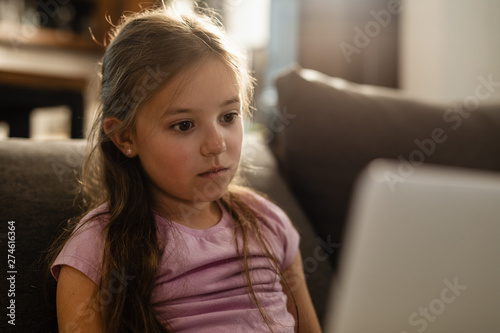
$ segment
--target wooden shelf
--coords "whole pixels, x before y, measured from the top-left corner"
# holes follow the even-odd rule
[[[94,3],[94,9],[89,24],[92,31],[85,31],[79,34],[69,31],[42,27],[38,28],[32,25],[25,25],[8,23],[0,21],[0,43],[4,45],[9,45],[13,47],[26,46],[47,47],[69,49],[81,51],[98,52],[103,52],[105,48],[104,44],[107,40],[107,35],[111,27],[109,20],[114,24],[119,23],[120,16],[125,12],[135,12],[147,7],[158,4],[158,0],[98,0],[85,0]]]
[[[52,91],[63,91],[84,92],[88,83],[85,78],[79,77],[65,77],[54,75],[14,72],[6,70],[0,69],[0,85],[34,89]]]
[[[104,51],[104,46],[99,44],[91,38],[90,31],[87,36],[83,35],[79,35],[72,32],[60,30],[44,28],[35,28],[31,26],[14,25],[0,22],[0,43],[11,46],[15,48],[21,45],[24,46],[37,46],[59,48],[83,51],[96,52],[100,52]]]

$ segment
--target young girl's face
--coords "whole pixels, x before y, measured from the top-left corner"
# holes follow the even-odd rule
[[[156,202],[174,212],[179,210],[179,203],[199,205],[219,199],[223,195],[237,170],[240,160],[243,132],[240,90],[234,73],[218,60],[208,60],[191,70],[181,74],[163,88],[141,108],[136,120],[134,147],[142,166],[152,183],[153,193]]]

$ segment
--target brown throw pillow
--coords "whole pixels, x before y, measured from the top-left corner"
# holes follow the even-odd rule
[[[321,237],[330,242],[341,242],[351,193],[357,175],[371,160],[382,157],[400,160],[399,172],[389,181],[396,190],[399,182],[411,176],[413,170],[423,163],[430,163],[500,171],[500,105],[487,105],[486,93],[493,88],[485,83],[483,87],[476,89],[482,94],[478,97],[474,91],[464,100],[451,105],[440,105],[428,103],[409,97],[399,90],[357,84],[338,78],[333,78],[315,71],[294,67],[281,75],[276,82],[279,99],[279,113],[286,115],[287,122],[274,133],[275,140],[271,144],[279,163],[281,171]]]

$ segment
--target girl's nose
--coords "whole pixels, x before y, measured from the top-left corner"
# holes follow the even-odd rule
[[[205,137],[203,142],[201,146],[201,151],[202,155],[208,156],[213,155],[218,155],[226,151],[227,148],[225,140],[222,134],[217,128],[211,128]]]

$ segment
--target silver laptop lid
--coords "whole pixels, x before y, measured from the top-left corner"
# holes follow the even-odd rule
[[[377,160],[372,162],[359,179],[351,209],[338,278],[335,283],[331,297],[331,306],[325,332],[346,333],[414,333],[500,332],[500,174],[424,165],[412,169],[395,161]]]

